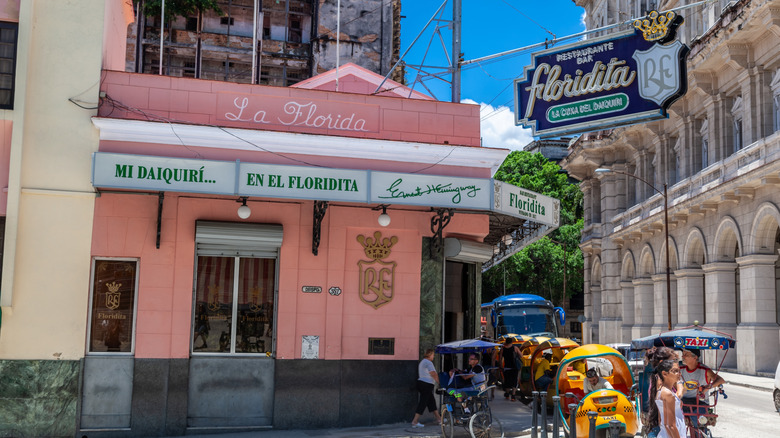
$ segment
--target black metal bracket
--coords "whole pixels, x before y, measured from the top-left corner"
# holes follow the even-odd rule
[[[161,219],[163,207],[164,192],[158,192],[158,204],[157,223],[156,246],[157,250],[160,248],[161,232]]]
[[[434,211],[437,213],[431,219],[431,230],[433,233],[433,238],[431,244],[431,257],[433,258],[438,256],[443,247],[443,241],[442,234],[443,230],[449,223],[454,213],[454,209],[438,209]]]
[[[313,206],[313,224],[312,247],[312,251],[315,256],[318,255],[318,248],[320,243],[321,235],[321,224],[324,217],[326,213],[328,206],[328,201],[319,201],[315,200]]]

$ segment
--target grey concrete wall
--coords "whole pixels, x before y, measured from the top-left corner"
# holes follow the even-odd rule
[[[81,425],[76,429],[76,407],[78,380],[78,361],[71,377],[74,393],[70,414],[58,417],[53,423],[71,426],[58,435],[52,432],[63,426],[50,426],[35,433],[24,435],[15,424],[30,425],[36,417],[22,413],[23,400],[12,404],[0,403],[0,436],[74,436],[94,438],[113,438],[177,436],[196,433],[229,432],[268,429],[310,429],[332,427],[367,426],[410,421],[417,401],[415,382],[417,375],[417,361],[370,360],[338,361],[314,360],[275,360],[268,358],[217,357],[182,359],[142,359],[107,357],[87,357],[84,362]],[[0,397],[13,393],[2,383],[19,377],[0,373]],[[8,415],[14,406],[19,416]]]
[[[274,408],[274,371],[275,361],[270,358],[219,357],[215,358],[193,357],[190,361],[188,415],[188,427],[240,427],[271,426]]]
[[[317,360],[277,360],[276,365],[276,385],[274,399],[274,429],[304,429],[379,425],[403,421],[411,421],[417,401],[415,385],[417,377],[417,361],[384,361],[362,360],[333,361]],[[299,415],[304,411],[308,415]]]
[[[92,356],[84,358],[84,367],[82,388],[81,423],[81,429],[129,428],[131,419],[134,359],[132,356],[117,357],[113,356]]]
[[[186,359],[137,359],[130,357],[90,357],[84,359],[81,414],[78,437],[87,436],[91,438],[115,438],[184,435],[187,427],[187,402],[190,360]]]

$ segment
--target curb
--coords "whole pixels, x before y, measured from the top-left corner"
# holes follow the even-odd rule
[[[732,385],[737,386],[748,388],[760,391],[769,393],[773,393],[773,389],[760,386],[737,382],[727,382],[728,385]]]

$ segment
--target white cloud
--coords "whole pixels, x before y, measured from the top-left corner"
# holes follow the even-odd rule
[[[482,145],[486,147],[503,148],[515,150],[522,150],[524,146],[534,140],[530,129],[515,126],[513,110],[508,107],[503,106],[495,108],[492,106],[484,103],[480,103],[480,108]],[[463,99],[463,103],[477,104],[474,100]]]

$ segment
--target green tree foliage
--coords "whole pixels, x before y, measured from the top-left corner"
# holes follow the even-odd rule
[[[168,23],[178,16],[186,17],[194,15],[200,12],[211,10],[215,11],[217,14],[222,15],[221,9],[219,8],[217,0],[165,0],[165,19]],[[143,0],[143,12],[147,16],[159,16],[161,12],[163,0]],[[136,5],[142,0],[133,0]]]
[[[583,226],[583,196],[577,184],[571,183],[558,165],[548,160],[540,153],[533,154],[523,151],[514,151],[507,158],[495,175],[496,179],[561,200],[561,226],[547,236],[528,246],[483,274],[483,301],[487,302],[500,295],[518,293],[531,293],[540,295],[560,306],[565,298],[569,298],[583,289],[583,255],[578,247]],[[564,297],[564,259],[566,267],[566,289]]]

